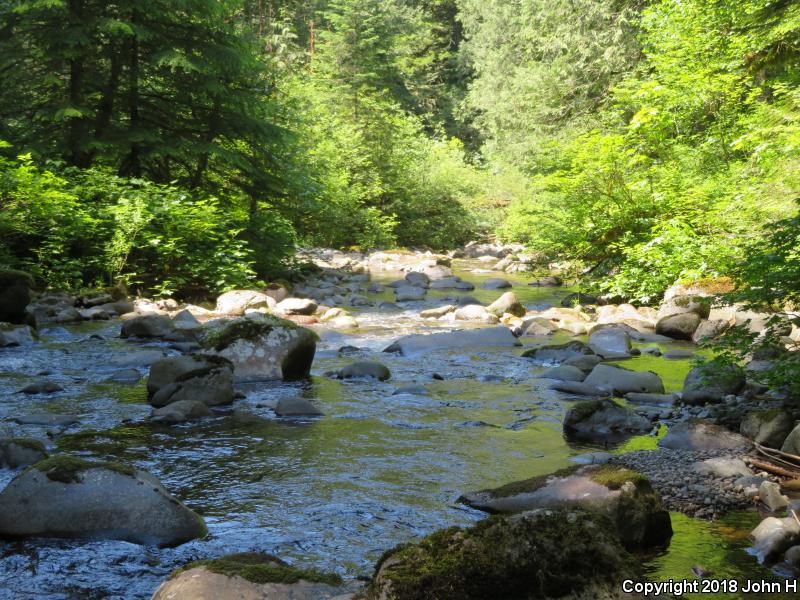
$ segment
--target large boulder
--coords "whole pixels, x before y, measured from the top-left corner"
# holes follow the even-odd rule
[[[233,290],[222,294],[217,298],[216,305],[216,312],[226,315],[237,316],[243,315],[247,309],[272,308],[276,306],[276,301],[273,297],[261,292],[253,290]]]
[[[608,359],[613,358],[618,358],[629,357],[632,347],[630,336],[624,328],[611,326],[595,329],[590,335],[588,341],[588,345],[596,354]]]
[[[765,563],[775,562],[785,551],[800,541],[800,535],[798,535],[798,527],[792,518],[783,518],[767,517],[750,534],[754,547],[755,552],[760,562]]]
[[[5,269],[0,269],[0,322],[17,323],[25,323],[27,318],[26,309],[31,300],[31,288],[34,281],[29,274],[21,271]]]
[[[663,317],[656,323],[656,333],[673,339],[686,340],[692,340],[694,334],[699,327],[701,322],[701,317],[695,313],[682,313]]]
[[[690,370],[685,379],[682,395],[682,401],[689,405],[701,405],[705,403],[719,403],[728,395],[739,393],[745,384],[746,380],[744,371],[736,365],[721,366],[712,363],[696,367]]]
[[[721,319],[715,319],[711,320],[703,320],[695,331],[692,336],[692,341],[696,343],[700,343],[704,341],[713,339],[718,337],[730,328],[730,324],[728,321]]]
[[[781,448],[787,438],[795,426],[795,419],[787,410],[776,409],[765,411],[757,411],[748,413],[741,422],[740,432],[757,443],[773,448]]]
[[[413,271],[405,274],[405,279],[408,283],[408,285],[416,287],[424,288],[428,288],[430,284],[430,278],[426,274],[422,272]]]
[[[629,549],[639,549],[662,544],[671,537],[672,531],[669,513],[663,509],[660,495],[645,477],[636,472],[620,466],[608,464],[570,467],[550,475],[540,476],[506,485],[498,488],[467,494],[461,497],[460,501],[474,508],[492,513],[518,513],[538,509],[553,509],[576,508],[608,517],[615,526],[618,538]]]
[[[376,567],[376,573],[366,596],[367,600],[475,600],[524,598],[577,600],[591,598],[616,599],[622,597],[619,582],[628,579],[638,580],[640,567],[618,542],[613,525],[602,515],[576,510],[553,509],[532,511],[516,515],[491,517],[468,529],[454,527],[437,532],[417,542],[404,544],[386,553]]]
[[[537,377],[548,379],[552,379],[562,381],[582,382],[586,377],[586,373],[578,367],[563,364],[558,366],[553,367],[542,373]]]
[[[409,285],[405,285],[395,289],[396,301],[400,302],[409,301],[421,301],[425,299],[426,293],[426,288]]]
[[[564,418],[563,427],[566,434],[580,437],[593,438],[604,437],[623,434],[646,433],[652,429],[651,422],[645,417],[638,415],[608,399],[582,401],[573,406],[566,414]]]
[[[48,457],[48,454],[43,444],[38,440],[27,438],[0,438],[0,467],[5,467],[14,469],[22,467],[26,467],[38,462]]]
[[[166,315],[154,314],[148,314],[132,318],[123,322],[120,337],[125,338],[133,337],[140,338],[164,338],[169,336],[175,332],[175,325],[171,319]]]
[[[487,323],[495,323],[499,321],[496,316],[488,312],[486,307],[475,304],[469,304],[456,309],[453,315],[456,320],[467,321],[481,321]]]
[[[155,421],[166,423],[181,423],[213,415],[204,401],[184,399],[172,402],[160,408],[156,408],[153,412],[151,418]]]
[[[442,349],[484,347],[512,347],[520,344],[508,328],[501,326],[487,328],[455,331],[431,334],[414,334],[402,337],[397,340],[384,350],[384,352],[399,352],[406,356],[412,356]]]
[[[0,494],[0,538],[52,537],[118,539],[146,545],[174,546],[206,535],[207,531],[202,518],[173,497],[153,475],[130,467],[113,463],[91,462],[67,455],[58,455],[37,463],[13,479]]]
[[[316,570],[293,567],[273,556],[259,553],[241,553],[224,556],[218,559],[196,561],[185,566],[158,587],[150,600],[346,600],[351,598],[338,575],[324,573]]]
[[[513,292],[506,292],[486,308],[488,312],[500,318],[504,314],[509,313],[518,317],[524,317],[526,313],[526,310],[515,293]]]
[[[32,327],[28,325],[17,325],[6,323],[0,323],[0,347],[22,346],[30,344],[34,342],[36,338],[36,334]]]
[[[234,368],[232,363],[225,358],[213,355],[196,355],[164,358],[157,361],[151,366],[147,384],[148,395],[150,404],[157,408],[181,401],[198,401],[208,406],[225,405],[233,402],[235,394],[233,386]]]
[[[618,366],[605,364],[598,364],[591,372],[583,382],[589,385],[602,389],[614,394],[623,395],[630,392],[637,392],[663,394],[665,390],[662,380],[656,373],[648,371],[632,371]]]
[[[546,363],[561,363],[574,357],[586,355],[594,355],[593,350],[583,343],[578,341],[573,341],[563,344],[550,345],[529,349],[522,353],[523,357]]]
[[[697,295],[677,295],[665,300],[659,308],[657,315],[657,319],[662,319],[669,316],[683,314],[695,314],[702,319],[708,319],[710,314],[711,306],[711,298]]]
[[[667,433],[659,442],[659,447],[678,450],[686,450],[698,452],[704,452],[718,450],[740,450],[745,451],[751,449],[751,444],[747,439],[720,426],[706,422],[694,420],[677,424],[670,427]]]
[[[238,319],[211,330],[202,342],[209,352],[228,359],[233,363],[235,380],[239,382],[273,380],[277,379],[288,380],[302,379],[309,375],[316,349],[317,336],[311,331],[286,320],[264,315],[255,318],[244,318]]]

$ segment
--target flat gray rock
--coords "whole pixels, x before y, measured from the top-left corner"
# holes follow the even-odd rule
[[[406,356],[411,356],[442,349],[455,348],[488,347],[511,347],[521,345],[507,327],[503,326],[487,328],[455,331],[425,335],[426,334],[414,334],[400,338],[384,350],[384,352],[399,352]]]

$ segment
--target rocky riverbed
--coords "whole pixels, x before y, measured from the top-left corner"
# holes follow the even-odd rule
[[[579,311],[567,297],[577,292],[553,278],[537,280],[519,272],[526,262],[490,248],[470,249],[451,261],[419,254],[383,253],[366,256],[319,251],[307,253],[323,270],[290,292],[272,290],[226,297],[227,305],[198,307],[140,301],[126,308],[167,318],[146,326],[167,328],[157,336],[144,338],[129,314],[122,320],[83,306],[77,316],[66,306],[39,327],[39,339],[0,349],[0,435],[41,441],[47,452],[132,465],[155,475],[173,496],[205,519],[209,536],[166,549],[114,540],[82,541],[40,538],[1,542],[0,576],[13,584],[0,591],[0,598],[148,598],[170,572],[188,562],[238,552],[268,552],[297,565],[339,575],[348,581],[371,576],[376,559],[395,545],[452,525],[470,526],[484,518],[483,513],[455,502],[462,494],[554,472],[579,462],[609,462],[635,469],[648,478],[668,509],[704,519],[725,518],[727,512],[754,506],[759,474],[736,462],[751,451],[749,443],[725,448],[659,448],[666,434],[691,417],[708,417],[721,408],[677,406],[671,394],[679,393],[699,351],[692,341],[656,335],[656,311],[625,308]],[[239,377],[225,401],[171,422],[152,418],[146,383],[151,364],[198,350],[192,331],[219,317],[232,317],[239,313],[273,312],[319,335],[309,378],[295,377],[285,359],[275,381]],[[604,364],[654,372],[663,388],[633,391],[661,394],[642,405],[640,397],[618,402],[639,429],[597,437],[564,436],[562,421],[586,396],[555,390],[552,369],[564,361],[553,356],[530,356],[536,348],[578,342],[592,348],[591,355],[609,354]],[[727,555],[735,577],[774,577],[746,552],[741,535],[735,543],[716,530],[706,530],[718,543],[718,555],[704,548],[703,560],[714,564]],[[672,515],[680,525],[671,545],[652,559],[652,577],[690,577],[696,559],[684,542],[683,519]],[[594,366],[576,361],[570,376],[595,389],[603,381]],[[740,390],[728,404],[745,413],[752,396]],[[214,347],[224,359],[242,360],[217,338]],[[618,325],[613,334],[591,337],[597,324]],[[9,483],[20,471],[0,468],[0,486]],[[353,363],[381,363],[385,371],[355,367]],[[119,338],[124,323],[131,337]]]

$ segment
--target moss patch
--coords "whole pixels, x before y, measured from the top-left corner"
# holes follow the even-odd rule
[[[210,571],[231,577],[238,576],[257,584],[275,583],[292,584],[302,580],[314,583],[321,583],[333,586],[341,585],[342,581],[338,575],[319,571],[315,569],[304,569],[293,567],[273,555],[252,552],[228,555],[218,559],[193,561],[172,574],[173,578],[185,571],[199,567],[204,567]]]
[[[252,341],[270,334],[274,328],[299,329],[298,325],[290,321],[269,315],[266,315],[258,320],[245,318],[234,321],[207,335],[202,344],[207,348],[212,348],[217,351],[221,351],[230,346],[238,340],[243,339]]]
[[[580,468],[580,465],[574,465],[559,470],[555,472],[536,476],[523,480],[514,482],[489,490],[484,490],[479,493],[488,493],[494,498],[504,498],[535,491],[545,486],[548,480],[552,478],[564,478],[573,475]]]
[[[641,483],[649,483],[646,477],[639,473],[630,469],[613,465],[603,465],[598,468],[591,470],[586,473],[593,481],[612,490],[617,490],[628,481],[633,482],[637,486]]]
[[[615,585],[638,570],[635,561],[618,543],[612,524],[604,517],[576,511],[556,511],[529,513],[515,517],[491,517],[468,529],[451,528],[440,531],[415,544],[405,544],[384,555],[370,590],[370,597],[375,598],[388,591],[388,596],[405,600],[439,600],[443,598],[458,598],[462,600],[482,600],[488,598],[519,599],[562,596],[598,585]]]
[[[88,461],[71,455],[62,454],[50,457],[35,464],[29,469],[35,469],[46,474],[48,479],[65,483],[77,483],[81,481],[79,476],[81,472],[94,468],[104,468],[124,475],[133,476],[136,471],[133,467],[119,463],[111,462]]]

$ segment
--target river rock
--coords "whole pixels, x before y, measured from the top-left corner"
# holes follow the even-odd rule
[[[602,358],[598,356],[590,354],[585,355],[579,355],[570,357],[563,361],[562,365],[577,367],[587,374],[593,370],[596,366],[602,362]]]
[[[690,421],[676,424],[670,427],[667,433],[659,442],[659,446],[665,448],[703,452],[718,450],[750,450],[751,444],[747,439],[718,425],[701,421]]]
[[[275,411],[278,416],[283,417],[321,416],[324,414],[321,410],[308,400],[298,397],[284,397],[279,399]]]
[[[693,469],[696,473],[703,475],[709,475],[720,478],[743,477],[748,477],[754,475],[747,465],[739,458],[716,457],[700,461],[694,464]]]
[[[524,317],[526,313],[526,309],[519,300],[517,296],[514,292],[506,292],[486,308],[488,312],[500,318],[504,314],[508,313],[518,317]]]
[[[233,377],[234,369],[233,364],[225,358],[209,355],[197,355],[165,358],[156,362],[151,366],[147,384],[148,395],[150,404],[155,407],[164,407],[177,401],[198,401],[208,406],[231,404],[234,399]],[[191,407],[182,404],[182,410]]]
[[[334,373],[338,379],[365,378],[372,378],[381,381],[388,380],[391,376],[389,369],[383,364],[375,362],[357,362],[346,366]]]
[[[703,320],[695,331],[692,336],[692,341],[696,343],[700,343],[706,340],[710,340],[718,337],[730,328],[730,324],[728,321],[720,319],[716,319],[712,320]]]
[[[607,391],[598,388],[594,386],[588,385],[582,382],[564,381],[557,381],[551,385],[551,389],[572,395],[593,398],[604,398],[608,397]]]
[[[773,448],[781,448],[784,442],[795,427],[795,420],[790,412],[785,410],[777,409],[775,410],[750,412],[742,420],[740,428],[741,433],[755,442]]]
[[[481,283],[481,288],[489,290],[493,290],[511,288],[512,284],[508,280],[500,278],[488,278]]]
[[[47,380],[40,380],[23,387],[20,391],[21,393],[30,394],[48,394],[63,391],[63,387],[53,381]]]
[[[763,481],[759,488],[759,496],[763,504],[772,512],[779,512],[783,510],[788,506],[789,502],[787,497],[781,494],[781,489],[779,484],[769,481]]]
[[[565,415],[563,425],[565,433],[588,437],[602,437],[614,434],[641,433],[648,433],[652,428],[650,420],[644,417],[640,416],[608,399],[582,401],[573,406]]]
[[[184,309],[176,314],[173,318],[173,323],[176,329],[185,331],[190,330],[196,330],[201,328],[202,326],[200,322],[191,311]]]
[[[684,295],[678,295],[665,300],[659,308],[656,319],[660,320],[670,316],[682,314],[694,314],[703,319],[708,319],[710,314],[711,306],[711,302],[710,298],[704,296]]]
[[[538,376],[539,378],[552,379],[563,381],[569,381],[580,382],[584,380],[587,373],[576,367],[563,364],[549,369]]]
[[[563,344],[551,345],[530,349],[522,353],[523,357],[542,362],[548,362],[561,363],[573,357],[585,355],[592,355],[595,353],[585,344],[578,341],[574,341]]]
[[[279,302],[275,307],[275,311],[285,315],[313,315],[317,308],[317,303],[312,300],[305,298],[287,298]]]
[[[486,323],[495,323],[499,321],[496,316],[489,313],[485,307],[481,305],[470,304],[456,309],[454,312],[454,317],[456,320],[467,321],[480,321]]]
[[[648,371],[632,371],[621,367],[604,364],[598,364],[591,372],[583,382],[589,385],[603,389],[615,394],[623,395],[629,392],[638,392],[664,394],[665,389],[661,378],[655,373]]]
[[[315,353],[317,336],[311,331],[285,320],[265,315],[256,315],[260,318],[241,318],[214,329],[204,338],[203,343],[209,352],[225,357],[233,363],[235,380],[240,382],[272,380],[278,379],[294,380],[308,377]]]
[[[22,271],[4,269],[0,269],[0,322],[19,324],[23,323],[27,320],[26,308],[31,300],[31,288],[33,284],[33,279],[29,274]]]
[[[540,287],[558,287],[564,284],[561,278],[557,276],[545,276],[547,277],[540,278],[529,283],[528,285]]]
[[[603,515],[577,510],[541,509],[520,514],[489,518],[468,529],[452,528],[437,532],[417,542],[406,543],[386,553],[378,565],[366,598],[370,600],[407,599],[472,600],[527,598],[599,599],[610,600],[620,598],[619,582],[625,579],[638,579],[639,566],[621,546],[611,522]]]
[[[603,327],[605,328],[595,330],[589,335],[588,343],[589,347],[598,355],[606,359],[615,358],[630,357],[632,348],[630,337],[624,329],[617,327]]]
[[[684,381],[684,388],[682,394],[682,401],[688,405],[701,405],[705,403],[720,403],[727,395],[736,394],[742,389],[746,381],[744,371],[735,365],[724,367],[711,364],[691,368]]]
[[[68,323],[79,322],[83,320],[83,316],[79,310],[72,306],[64,308],[57,313],[53,319],[54,322],[59,323]]]
[[[784,559],[787,564],[792,567],[796,568],[800,568],[800,545],[796,545],[788,549],[785,553]]]
[[[431,395],[427,388],[423,385],[419,384],[409,384],[399,387],[393,391],[392,395],[402,395],[406,394],[409,395],[426,396]]]
[[[694,313],[684,313],[667,316],[662,318],[657,322],[655,330],[657,334],[664,335],[672,339],[687,340],[691,340],[701,321],[701,317]]]
[[[749,534],[754,543],[753,545],[760,562],[765,563],[771,563],[778,559],[789,548],[800,540],[792,519],[781,519],[773,517],[767,517]]]
[[[102,307],[101,306],[91,307],[93,308],[83,309],[78,311],[81,319],[84,320],[110,320],[111,314]]]
[[[781,451],[796,455],[800,455],[800,425],[797,425],[787,437],[781,447]]]
[[[67,455],[59,455],[41,461],[19,475],[0,493],[0,536],[13,538],[54,537],[117,539],[147,545],[174,546],[206,535],[207,531],[202,519],[170,494],[152,474],[114,463],[91,462]]]
[[[267,286],[263,291],[264,294],[274,299],[276,303],[280,302],[289,296],[290,291],[287,286],[288,284],[285,285],[281,283],[274,282],[267,285]]]
[[[154,314],[148,314],[135,317],[123,322],[120,337],[125,338],[133,337],[140,338],[163,338],[171,335],[175,330],[175,326],[171,319],[166,315]]]
[[[160,422],[171,423],[180,423],[212,415],[206,403],[200,400],[185,399],[172,402],[160,408],[154,409],[151,416],[152,420]]]
[[[158,587],[150,600],[350,600],[353,595],[346,593],[349,588],[341,587],[341,578],[332,574],[326,574],[313,570],[297,569],[270,555],[255,553],[243,553],[225,556],[219,559],[198,561],[187,565]]]
[[[420,312],[420,318],[439,318],[456,310],[456,305],[445,305],[437,308],[425,310]]]
[[[406,356],[412,356],[442,349],[455,348],[492,347],[496,346],[505,347],[511,347],[519,345],[518,341],[510,331],[505,326],[497,326],[488,328],[456,331],[430,334],[414,334],[402,337],[386,348],[383,352],[399,352]]]
[[[406,285],[395,289],[395,293],[396,301],[400,302],[409,301],[421,301],[425,299],[426,293],[426,289],[421,287],[411,286]]]
[[[0,323],[0,347],[22,346],[34,343],[36,336],[35,331],[28,325],[18,325],[7,323]]]
[[[634,404],[668,407],[674,405],[677,399],[676,394],[662,394],[633,392],[629,392],[623,395],[625,399]]]
[[[22,467],[27,467],[48,457],[48,454],[43,444],[38,440],[27,438],[0,438],[0,467],[15,469]]]
[[[672,531],[669,513],[663,509],[660,495],[645,477],[634,471],[615,465],[571,466],[551,475],[539,476],[493,489],[467,494],[461,497],[460,501],[474,508],[493,513],[518,513],[538,509],[563,509],[576,508],[610,517],[615,527],[618,538],[628,549],[640,549],[664,543],[671,537]]]
[[[409,286],[424,288],[428,288],[430,284],[430,278],[425,273],[413,271],[405,274],[405,279]]]

